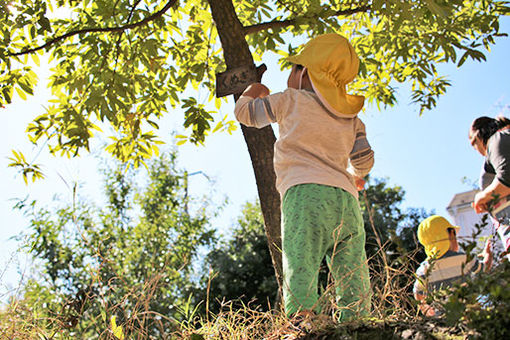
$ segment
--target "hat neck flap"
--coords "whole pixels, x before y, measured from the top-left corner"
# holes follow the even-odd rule
[[[312,80],[310,78],[310,82],[312,85],[313,89],[315,93],[318,97],[320,101],[324,106],[324,107],[328,110],[334,115],[340,118],[353,118],[357,116],[357,113],[353,114],[348,114],[342,113],[338,111],[329,104],[326,99],[322,96],[320,92],[315,86]]]

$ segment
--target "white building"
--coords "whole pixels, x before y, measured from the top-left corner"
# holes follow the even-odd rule
[[[483,214],[477,214],[472,207],[472,203],[476,194],[480,190],[471,190],[471,191],[460,193],[455,195],[447,207],[447,211],[453,219],[452,223],[461,227],[457,234],[457,237],[460,242],[464,241],[464,243],[473,239],[473,234],[476,230],[475,224],[480,224]],[[483,247],[486,237],[492,235],[494,232],[494,227],[490,218],[487,218],[487,225],[482,229],[477,241],[479,248]],[[498,243],[499,239],[495,241]]]

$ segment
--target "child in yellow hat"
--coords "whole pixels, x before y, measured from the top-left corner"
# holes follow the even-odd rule
[[[421,264],[416,273],[417,278],[415,282],[413,290],[415,298],[421,303],[420,309],[426,316],[434,316],[437,312],[435,309],[425,303],[425,299],[430,291],[436,290],[449,287],[454,283],[463,280],[466,275],[471,275],[480,271],[483,266],[476,258],[467,263],[467,258],[464,252],[459,251],[459,245],[456,238],[456,232],[460,227],[451,225],[443,216],[433,215],[422,221],[418,228],[418,239],[425,249],[427,259]],[[492,259],[492,255],[490,251],[490,245],[486,245],[483,253],[484,263],[487,263],[486,270],[490,269]]]
[[[364,184],[363,179],[373,167],[374,154],[366,138],[365,126],[356,114],[363,108],[364,97],[346,94],[346,85],[353,80],[358,71],[359,60],[352,46],[344,37],[334,33],[319,36],[308,42],[300,54],[287,58],[293,65],[288,81],[288,90],[270,95],[267,87],[259,83],[249,86],[236,103],[235,112],[237,119],[244,125],[261,128],[275,122],[279,124],[279,137],[275,145],[274,165],[277,178],[276,185],[282,199],[282,221],[283,293],[285,310],[288,316],[300,311],[320,311],[318,291],[318,275],[321,262],[326,256],[334,281],[341,321],[368,315],[370,307],[370,283],[366,256],[364,224],[358,201],[358,191]]]

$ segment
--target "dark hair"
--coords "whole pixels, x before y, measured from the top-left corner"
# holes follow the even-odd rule
[[[447,230],[448,234],[454,233],[453,234],[456,238],[456,229],[454,228],[447,228]]]
[[[499,116],[494,119],[494,118],[483,116],[474,120],[471,126],[470,135],[472,131],[474,135],[469,137],[479,137],[485,146],[490,137],[500,129],[510,125],[510,120],[503,116]]]

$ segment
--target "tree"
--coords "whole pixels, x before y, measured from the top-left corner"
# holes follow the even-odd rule
[[[28,63],[29,55],[36,64],[40,53],[47,52],[56,65],[50,83],[55,97],[51,106],[28,127],[29,138],[36,144],[46,138],[51,152],[73,155],[89,148],[90,138],[99,131],[97,120],[113,127],[112,143],[106,149],[122,161],[132,161],[136,166],[157,152],[156,120],[178,104],[185,110],[185,127],[190,128],[190,134],[182,139],[201,144],[209,131],[228,130],[233,127],[231,122],[207,108],[184,90],[191,88],[205,88],[213,99],[215,72],[253,66],[253,56],[260,58],[269,50],[285,56],[296,51],[296,47],[286,42],[293,36],[311,36],[332,31],[341,32],[352,41],[361,58],[360,74],[349,90],[365,94],[368,102],[380,106],[394,105],[396,101],[396,83],[409,83],[412,89],[412,101],[418,105],[420,112],[432,108],[451,83],[438,72],[436,65],[442,63],[456,63],[460,66],[468,59],[485,60],[484,52],[503,34],[499,30],[499,19],[510,12],[509,1],[483,0],[429,0],[407,1],[369,0],[358,1],[346,0],[297,0],[253,1],[205,0],[185,1],[117,0],[113,3],[102,0],[75,1],[71,0],[13,0],[0,6],[0,104],[10,103],[15,89],[22,98],[33,93],[36,75]],[[279,195],[276,191],[272,159],[275,138],[271,127],[258,130],[243,127],[243,132],[252,161],[270,248],[278,279],[281,279]],[[18,166],[25,176],[40,176],[40,170],[18,153],[13,156],[12,166]],[[62,9],[69,16],[59,16],[55,10]],[[289,66],[282,60],[282,68]]]
[[[27,210],[32,212],[26,249],[43,268],[40,279],[36,278],[26,288],[25,297],[30,307],[45,316],[35,320],[36,324],[44,323],[47,329],[61,332],[71,338],[77,337],[87,339],[108,337],[104,332],[120,328],[124,335],[161,338],[169,333],[175,325],[174,320],[188,317],[182,310],[187,304],[188,296],[183,295],[193,283],[194,267],[200,247],[211,245],[215,238],[215,231],[208,228],[208,215],[204,207],[192,202],[196,200],[188,194],[186,185],[187,173],[176,169],[175,154],[170,154],[155,160],[150,164],[150,176],[147,186],[141,190],[135,188],[136,179],[133,170],[126,175],[124,167],[106,172],[105,192],[108,204],[101,208],[77,199],[74,203],[51,210],[28,206]],[[191,210],[187,203],[196,208]]]
[[[264,235],[263,221],[258,204],[246,203],[230,240],[222,243],[216,248],[211,250],[207,256],[202,281],[203,288],[194,294],[196,299],[201,300],[209,299],[209,311],[218,312],[222,306],[222,302],[230,302],[247,305],[251,303],[251,307],[266,310],[275,304],[277,283],[272,272],[266,270],[272,266]],[[400,267],[403,260],[407,262],[406,270],[398,284],[404,292],[408,287],[417,265],[426,257],[418,245],[415,237],[418,224],[429,215],[423,209],[409,208],[404,210],[401,206],[405,198],[405,191],[399,186],[390,187],[386,179],[370,179],[360,199],[367,236],[366,249],[372,273],[372,284],[381,285],[379,277],[384,276],[385,268],[380,265],[381,254],[387,257],[388,264],[393,268]],[[325,261],[320,270],[320,289],[324,289],[328,284],[328,271]],[[405,294],[410,295],[408,289]]]

